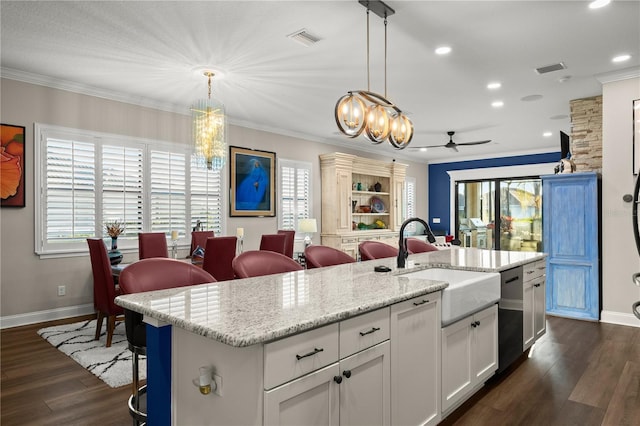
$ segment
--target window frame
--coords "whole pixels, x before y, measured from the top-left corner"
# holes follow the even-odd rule
[[[300,170],[304,170],[308,172],[309,180],[307,199],[309,200],[308,206],[308,210],[303,218],[314,218],[313,213],[313,182],[312,178],[313,174],[313,166],[311,162],[297,160],[283,159],[282,158],[278,160],[278,177],[280,196],[283,199],[286,192],[283,187],[285,183],[285,179],[283,179],[283,168],[292,168],[296,170],[295,174],[296,174],[294,181],[297,180],[297,176]],[[285,204],[282,199],[277,205],[277,213],[278,219],[277,223],[278,229],[290,229],[284,227],[283,221],[285,216],[284,213]],[[295,238],[296,240],[300,241],[304,239],[305,235],[298,232],[298,219],[300,219],[296,211],[294,213],[294,230],[296,231]]]
[[[78,129],[39,123],[34,123],[34,130],[34,199],[34,211],[35,215],[34,230],[34,240],[35,253],[43,258],[82,256],[88,253],[86,242],[82,239],[66,242],[54,243],[47,241],[47,198],[47,171],[48,167],[46,151],[47,139],[53,138],[94,144],[94,171],[95,175],[94,210],[95,217],[94,235],[87,238],[108,238],[103,225],[105,220],[103,206],[103,195],[102,146],[106,145],[142,148],[142,195],[142,232],[151,232],[151,151],[164,151],[184,155],[185,205],[186,217],[184,221],[184,230],[180,229],[178,243],[179,247],[188,247],[190,243],[191,219],[193,214],[191,204],[191,187],[194,177],[191,171],[194,167],[193,150],[191,146],[186,144]],[[220,191],[218,195],[220,200],[219,217],[213,224],[219,224],[219,232],[224,234],[225,230],[227,209],[226,174],[223,170],[217,171]],[[137,237],[130,236],[119,238],[118,247],[122,252],[137,252]]]

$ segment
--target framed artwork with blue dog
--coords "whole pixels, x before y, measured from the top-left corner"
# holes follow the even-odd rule
[[[267,216],[275,216],[275,183],[276,154],[272,152],[230,146],[230,216],[262,217]]]

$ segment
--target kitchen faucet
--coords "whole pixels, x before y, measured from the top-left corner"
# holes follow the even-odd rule
[[[415,217],[406,220],[402,223],[399,234],[399,249],[397,259],[397,268],[405,268],[405,261],[408,256],[408,252],[406,242],[406,238],[404,238],[404,230],[407,225],[412,222],[416,221],[420,223],[424,226],[426,232],[427,238],[430,243],[434,243],[436,239],[428,223],[419,218]]]

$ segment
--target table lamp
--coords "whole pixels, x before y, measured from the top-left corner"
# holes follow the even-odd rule
[[[172,253],[171,251],[172,258],[177,259],[177,246],[179,235],[178,231],[176,230],[172,230],[171,233],[172,249]]]
[[[300,219],[298,222],[298,231],[305,233],[304,244],[305,248],[311,244],[311,238],[309,234],[313,234],[313,233],[317,232],[317,224],[315,218],[308,218],[306,219]]]
[[[244,228],[240,227],[239,226],[236,230],[236,234],[239,247],[238,249],[240,254],[241,253],[243,252],[243,242],[244,232]]]

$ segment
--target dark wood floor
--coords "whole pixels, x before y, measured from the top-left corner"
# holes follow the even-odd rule
[[[446,419],[443,425],[631,425],[640,425],[640,328],[620,326],[548,317],[547,333],[536,345],[532,353],[517,366],[492,380],[475,396]],[[54,348],[35,333],[40,328],[54,323],[46,323],[15,328],[1,331],[1,422],[3,426],[20,425],[131,425],[126,404],[130,391],[130,386],[112,389],[65,355]],[[77,318],[55,323],[75,322]]]

